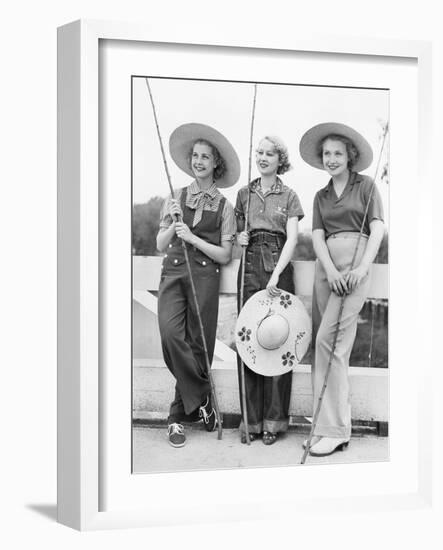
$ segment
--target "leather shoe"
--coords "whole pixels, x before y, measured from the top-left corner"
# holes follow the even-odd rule
[[[309,454],[312,456],[322,457],[323,456],[328,456],[332,454],[337,451],[343,451],[349,445],[349,440],[338,438],[322,437],[321,440],[311,447]]]
[[[264,431],[263,434],[262,440],[264,445],[271,445],[275,443],[278,438],[278,433],[271,432],[267,431]]]

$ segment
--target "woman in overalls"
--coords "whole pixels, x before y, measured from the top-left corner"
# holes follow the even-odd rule
[[[235,212],[237,220],[238,241],[241,246],[246,246],[246,253],[243,302],[259,290],[267,289],[271,296],[277,296],[280,289],[295,293],[291,260],[293,257],[297,241],[298,223],[304,216],[297,194],[283,183],[278,176],[289,170],[290,166],[287,148],[279,138],[274,136],[266,136],[259,143],[256,153],[256,163],[260,176],[248,185],[240,189],[237,198]],[[292,380],[292,371],[280,376],[267,377],[256,373],[244,365],[248,429],[251,441],[260,437],[265,445],[271,445],[277,440],[278,434],[287,431],[289,422],[289,408]],[[245,428],[242,421],[240,425],[241,442],[246,443]],[[241,270],[240,266],[238,281],[238,296],[240,296]],[[245,231],[245,214],[248,210],[248,231]],[[243,304],[238,303],[239,311]],[[238,363],[240,369],[240,357]]]
[[[202,338],[182,244],[183,240],[187,248],[207,345],[209,361],[213,358],[217,323],[220,271],[220,265],[228,263],[231,258],[233,239],[235,235],[235,219],[233,207],[219,191],[217,187],[229,187],[237,181],[240,171],[239,160],[233,148],[223,135],[209,126],[194,123],[183,125],[176,129],[171,136],[169,145],[172,158],[183,171],[194,178],[190,186],[177,190],[174,200],[169,196],[163,205],[157,243],[158,250],[166,253],[163,262],[158,299],[158,316],[164,361],[176,380],[175,397],[170,406],[168,421],[168,441],[174,447],[181,447],[186,443],[182,422],[203,420],[206,431],[213,431],[216,427],[216,416],[213,407]]]
[[[329,377],[310,450],[311,456],[327,456],[348,446],[351,435],[351,415],[348,372],[349,360],[356,334],[358,316],[367,298],[370,282],[370,267],[376,256],[384,234],[383,211],[381,198],[370,177],[357,173],[369,167],[372,161],[372,150],[368,142],[357,132],[346,125],[335,123],[326,123],[315,126],[305,133],[300,144],[300,152],[303,159],[312,166],[326,171],[330,176],[329,183],[314,196],[312,235],[314,249],[317,256],[313,296],[313,341],[315,345],[312,375],[315,411],[323,385],[337,326],[342,295],[346,295]],[[352,259],[357,246],[357,253],[352,271]],[[368,203],[367,218],[363,223],[365,211]],[[363,224],[363,232],[358,238]]]

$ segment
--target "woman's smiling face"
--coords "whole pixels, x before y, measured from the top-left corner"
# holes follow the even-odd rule
[[[345,143],[338,140],[326,139],[323,144],[322,159],[325,170],[332,176],[338,176],[348,169],[348,163],[349,159]]]
[[[279,167],[280,161],[279,155],[275,148],[274,144],[270,140],[264,139],[260,142],[256,152],[256,164],[259,171],[263,176],[276,174]]]
[[[194,145],[191,157],[191,164],[192,170],[195,176],[200,179],[212,178],[215,167],[216,167],[215,162],[214,155],[210,146],[204,143],[198,143],[197,141]]]

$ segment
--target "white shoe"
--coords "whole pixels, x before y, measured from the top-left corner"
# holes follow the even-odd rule
[[[313,436],[311,440],[311,443],[310,448],[321,440],[322,436]],[[308,443],[308,439],[305,439],[302,445],[303,449],[306,449]]]
[[[310,455],[319,457],[323,456],[327,456],[332,454],[337,451],[343,451],[349,445],[349,440],[338,438],[322,437],[321,440],[314,445],[310,449]]]

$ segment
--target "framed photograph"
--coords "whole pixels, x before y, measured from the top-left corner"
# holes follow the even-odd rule
[[[188,349],[186,336],[178,337],[180,330],[190,331],[187,308],[192,309],[193,297],[181,287],[177,293],[184,298],[174,307],[167,301],[176,295],[171,281],[187,281],[188,269],[170,242],[162,254],[157,247],[156,238],[170,218],[164,211],[165,199],[170,193],[165,164],[179,194],[181,187],[192,182],[192,178],[177,166],[168,149],[162,157],[157,128],[173,142],[175,128],[193,128],[188,124],[203,123],[227,135],[241,158],[240,182],[220,189],[223,195],[233,206],[247,176],[252,105],[254,110],[252,181],[257,181],[261,162],[260,143],[272,139],[287,149],[291,168],[279,177],[297,195],[299,205],[298,236],[293,265],[296,294],[311,316],[315,258],[312,241],[312,208],[316,192],[325,186],[325,173],[304,162],[297,149],[305,131],[323,121],[339,121],[358,127],[372,145],[374,159],[364,172],[372,177],[377,166],[376,182],[386,230],[372,270],[372,285],[358,318],[357,333],[350,360],[351,398],[354,442],[347,453],[318,457],[314,463],[388,461],[388,419],[389,399],[388,376],[388,239],[389,216],[388,143],[385,133],[389,120],[389,89],[208,80],[156,77],[137,75],[132,78],[132,184],[133,206],[132,232],[133,262],[133,473],[223,468],[288,465],[300,462],[303,441],[307,436],[312,409],[311,368],[312,356],[310,348],[292,369],[292,380],[285,380],[285,389],[272,401],[260,384],[270,385],[271,378],[247,371],[246,394],[264,391],[260,401],[249,405],[253,438],[264,440],[262,433],[267,426],[275,426],[278,443],[271,455],[262,445],[249,448],[237,444],[245,434],[239,433],[240,403],[236,353],[237,285],[241,248],[234,242],[231,262],[220,268],[221,290],[208,296],[210,309],[203,324],[218,321],[212,363],[215,392],[222,414],[227,453],[222,453],[216,437],[205,435],[205,423],[199,411],[178,418],[176,409],[180,407],[175,396],[175,362],[183,369]],[[275,228],[285,229],[286,214],[268,203],[272,194],[259,199],[265,210],[274,208]],[[278,348],[264,353],[262,362],[285,362],[287,350]],[[250,213],[250,224],[267,223],[260,211]],[[167,434],[167,426],[182,418],[176,436]],[[186,393],[191,380],[188,373],[176,386]],[[285,425],[285,399],[289,399],[290,426]],[[177,453],[175,439],[187,449]],[[205,317],[203,296],[199,294],[199,304]],[[211,264],[211,258],[205,255],[206,272]],[[218,319],[212,317],[218,301]],[[198,292],[205,284],[194,282]],[[181,356],[172,360],[176,348]],[[196,326],[197,350],[200,335]],[[194,278],[199,278],[199,271],[194,268]],[[199,234],[197,223],[192,230]]]
[[[430,506],[431,493],[431,444],[425,416],[431,350],[425,350],[417,370],[417,358],[403,342],[425,337],[426,328],[419,322],[429,305],[422,266],[431,251],[418,247],[424,213],[413,191],[419,173],[420,185],[432,197],[432,180],[426,175],[428,150],[430,50],[428,43],[301,37],[265,43],[252,36],[230,42],[216,37],[209,43],[195,36],[160,36],[152,29],[127,24],[81,21],[59,28],[58,93],[59,138],[58,142],[59,220],[58,495],[59,521],[79,530],[208,521],[213,514],[200,500],[209,486],[226,520],[260,517],[282,501],[305,513],[332,505],[345,511],[355,504],[387,508]],[[298,245],[291,257],[293,291],[311,321],[315,267],[314,238],[318,192],[336,183],[337,161],[316,165],[303,145],[305,136],[326,122],[333,125],[323,137],[320,158],[350,129],[363,139],[371,156],[365,165],[362,141],[352,171],[351,149],[345,147],[347,171],[375,184],[381,213],[370,214],[385,224],[369,284],[355,315],[356,338],[350,343],[349,392],[353,439],[340,433],[345,451],[301,458],[314,414],[310,347],[296,359],[279,344],[274,355],[264,351],[263,365],[281,363],[286,369],[286,421],[262,411],[262,418],[249,422],[250,445],[246,444],[237,366],[237,276],[243,252],[234,235],[242,230],[240,189],[245,188],[259,200],[248,203],[249,238],[279,238],[281,230],[290,240],[292,220],[297,220]],[[194,328],[196,341],[204,334],[210,347],[211,380],[200,370],[215,398],[223,423],[222,435],[215,424],[205,429],[212,411],[204,399],[188,407],[182,377],[175,365],[185,363]],[[208,163],[215,171],[221,158],[228,176],[239,161],[236,175],[226,185],[220,171],[209,203],[198,197]],[[292,170],[275,168],[275,186],[263,194],[272,153]],[[190,264],[197,289],[172,290],[180,267],[187,278]],[[256,204],[272,204],[272,226],[254,230],[254,222],[264,217]],[[214,242],[202,228],[212,215],[222,227]],[[184,229],[171,218],[171,188],[183,215]],[[402,238],[405,211],[416,212],[407,242]],[[219,286],[208,291],[208,310],[203,309],[205,282],[219,276]],[[177,131],[195,132],[178,153]],[[194,302],[203,318],[202,327],[189,319]],[[347,226],[330,235],[325,225],[327,239],[355,231]],[[405,269],[407,263],[408,315],[404,315]],[[182,255],[179,235],[187,242],[189,259]],[[277,201],[291,192],[291,207]],[[187,302],[173,305],[185,292]],[[296,485],[296,496],[283,488]],[[343,197],[352,192],[348,179]],[[229,249],[228,262],[219,252]],[[213,248],[201,244],[206,238]]]

